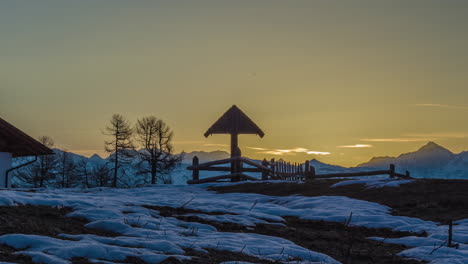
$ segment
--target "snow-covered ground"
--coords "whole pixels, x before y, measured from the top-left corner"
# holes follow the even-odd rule
[[[375,203],[338,196],[306,197],[296,195],[284,197],[267,196],[258,194],[236,193],[219,194],[207,190],[207,184],[198,186],[176,185],[161,185],[130,189],[121,189],[99,188],[91,189],[39,190],[33,193],[20,191],[6,190],[0,191],[0,205],[14,206],[20,204],[25,204],[69,207],[73,209],[69,217],[83,217],[91,221],[87,226],[116,232],[122,235],[114,238],[104,237],[89,234],[75,235],[61,234],[59,239],[35,235],[11,234],[0,236],[0,242],[21,250],[18,252],[33,257],[34,261],[46,263],[68,263],[72,257],[84,257],[94,260],[99,259],[111,262],[124,260],[128,256],[136,256],[150,263],[157,263],[170,256],[184,258],[184,247],[199,250],[206,248],[228,250],[270,259],[286,261],[291,258],[300,258],[306,263],[339,263],[329,256],[303,248],[285,239],[250,233],[234,233],[218,232],[214,226],[198,223],[181,221],[173,217],[162,217],[158,211],[147,209],[144,205],[179,207],[207,212],[222,212],[227,214],[194,214],[210,221],[229,222],[250,226],[268,221],[283,223],[283,216],[295,216],[305,219],[345,222],[353,212],[352,225],[380,228],[389,228],[401,231],[426,232],[430,235],[426,238],[418,237],[409,237],[397,239],[386,239],[385,242],[406,244],[415,247],[400,253],[404,256],[431,261],[435,263],[468,263],[468,220],[458,221],[454,227],[454,242],[461,243],[459,249],[445,247],[433,251],[447,240],[447,227],[436,223],[415,218],[391,215],[388,207]]]

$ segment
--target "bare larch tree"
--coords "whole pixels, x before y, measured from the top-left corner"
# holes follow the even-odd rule
[[[91,185],[93,186],[104,187],[109,185],[110,181],[112,180],[110,175],[111,175],[110,171],[107,165],[105,164],[99,164],[93,167],[92,167],[90,176],[91,180],[95,183]]]
[[[40,187],[45,187],[49,185],[55,179],[57,172],[57,157],[54,155],[45,155],[43,156],[39,156],[36,162],[16,172],[15,173],[15,177],[22,182],[21,183],[35,188]],[[38,138],[39,142],[48,147],[52,148],[55,144],[52,138],[48,136],[42,136]]]
[[[78,180],[75,172],[77,164],[75,162],[72,158],[70,153],[66,151],[63,151],[57,155],[58,165],[59,174],[61,178],[60,180],[57,180],[58,185],[62,187],[63,188],[67,188],[74,187]]]
[[[104,134],[111,137],[113,139],[105,142],[105,148],[106,152],[110,153],[110,160],[112,164],[113,173],[113,177],[112,186],[117,188],[118,175],[120,167],[123,164],[130,162],[130,158],[134,157],[134,146],[132,141],[133,129],[129,121],[120,114],[114,114],[110,120],[110,124],[105,129]]]
[[[90,170],[88,168],[88,159],[81,159],[76,163],[75,172],[76,176],[81,179],[81,183],[83,187],[88,188],[90,188],[90,182],[89,178],[90,174]]]
[[[182,159],[182,155],[175,155],[172,141],[174,133],[164,121],[159,119],[154,116],[149,116],[138,120],[135,127],[137,141],[140,143],[143,149],[139,151],[140,159],[139,174],[151,174],[151,183],[155,185],[159,174],[167,174],[171,172]]]

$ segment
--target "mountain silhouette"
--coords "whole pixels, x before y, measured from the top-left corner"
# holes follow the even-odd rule
[[[407,170],[411,172],[413,176],[420,178],[468,178],[468,152],[463,152],[456,154],[434,142],[429,142],[416,151],[399,155],[398,157],[374,157],[367,162],[359,165],[356,167],[375,168],[387,168],[391,164],[395,164],[399,170]]]

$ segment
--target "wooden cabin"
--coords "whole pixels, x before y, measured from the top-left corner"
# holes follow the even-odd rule
[[[53,151],[36,140],[4,120],[0,118],[0,188],[6,188],[11,187],[11,172],[16,169],[30,162],[27,161],[16,167],[12,167],[12,158],[25,157],[31,156],[35,157],[43,155],[49,155],[53,154]]]

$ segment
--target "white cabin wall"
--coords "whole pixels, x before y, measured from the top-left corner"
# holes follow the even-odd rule
[[[7,152],[0,152],[0,188],[4,188],[5,186],[6,175],[6,171],[12,167],[12,154]],[[11,187],[11,176],[8,183],[9,186],[7,187]]]

